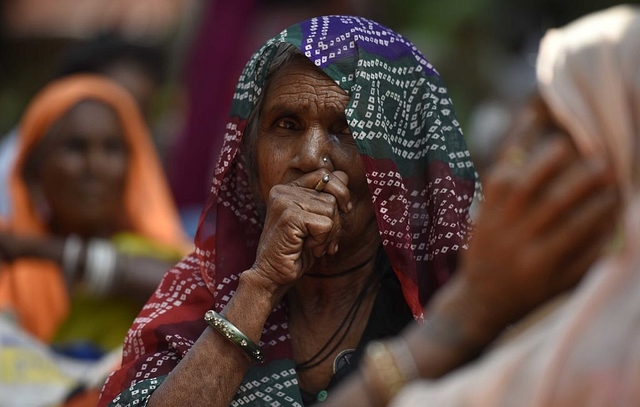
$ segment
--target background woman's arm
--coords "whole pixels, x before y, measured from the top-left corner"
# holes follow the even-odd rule
[[[404,341],[403,347],[415,364],[414,376],[436,379],[474,358],[511,324],[516,322],[541,304],[560,293],[575,286],[593,262],[599,257],[614,232],[620,200],[613,170],[603,162],[581,160],[566,140],[556,139],[535,150],[527,163],[503,163],[485,185],[486,201],[480,213],[474,235],[453,279],[438,292],[425,310],[427,321],[423,324],[413,324],[397,339],[386,342],[388,350],[397,341]],[[359,372],[325,402],[325,406],[383,406],[395,392],[394,386],[407,370],[400,367],[398,358],[393,354],[374,363],[364,363]]]

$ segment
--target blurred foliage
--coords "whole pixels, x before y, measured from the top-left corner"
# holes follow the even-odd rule
[[[353,0],[361,8],[368,4],[368,11],[380,22],[402,33],[414,42],[437,68],[446,83],[464,129],[474,108],[482,101],[495,97],[511,97],[519,91],[526,92],[525,86],[517,81],[513,83],[504,73],[505,66],[519,59],[525,74],[532,74],[535,49],[537,42],[546,29],[564,24],[584,14],[623,2],[607,0],[475,0]],[[15,124],[27,102],[47,80],[51,69],[57,61],[57,54],[69,40],[57,39],[9,39],[5,36],[0,39],[0,135],[4,134]],[[342,3],[338,0],[322,4],[329,6]],[[511,88],[511,95],[504,95],[504,88]]]
[[[35,94],[50,78],[54,66],[58,61],[59,54],[69,40],[55,39],[50,38],[46,39],[29,38],[13,39],[4,38],[0,46],[0,138],[10,130],[18,121],[27,103]]]
[[[390,3],[391,16],[386,24],[410,38],[435,66],[439,71],[448,87],[460,120],[465,128],[472,110],[480,101],[495,97],[505,97],[499,88],[501,80],[508,80],[499,76],[504,65],[514,58],[519,58],[523,65],[529,65],[532,73],[537,43],[547,29],[560,26],[588,13],[626,2],[607,0],[531,0],[527,1],[507,0],[397,0]],[[513,89],[510,95],[517,94],[518,89]]]

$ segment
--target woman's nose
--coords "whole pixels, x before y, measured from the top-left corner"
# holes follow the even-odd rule
[[[109,167],[111,164],[108,154],[104,149],[97,146],[92,146],[91,148],[87,149],[86,156],[85,156],[87,172],[92,175],[96,176],[100,176],[109,171]]]
[[[330,155],[331,151],[331,145],[328,132],[318,127],[310,127],[300,139],[298,150],[296,157],[296,164],[303,172],[310,172],[322,167],[327,167],[331,165]]]

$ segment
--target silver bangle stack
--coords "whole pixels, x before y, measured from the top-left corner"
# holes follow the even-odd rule
[[[80,257],[82,250],[82,240],[79,236],[72,234],[67,237],[64,244],[62,256],[62,268],[67,286],[71,287],[75,279],[80,262]]]
[[[117,259],[117,252],[113,246],[109,241],[102,239],[90,239],[87,245],[85,273],[85,280],[90,291],[97,296],[101,297],[109,293],[114,283]]]
[[[403,338],[399,338],[392,341],[373,341],[368,344],[365,350],[362,372],[365,383],[371,391],[372,401],[375,405],[386,405],[400,390],[406,384],[419,376],[418,368],[411,352]]]

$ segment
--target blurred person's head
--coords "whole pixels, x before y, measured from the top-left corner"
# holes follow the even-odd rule
[[[63,235],[74,233],[83,236],[107,236],[121,230],[156,230],[159,239],[176,231],[162,229],[163,219],[152,219],[159,213],[164,213],[171,200],[151,138],[136,102],[127,90],[105,76],[82,74],[68,76],[52,82],[40,91],[29,105],[20,123],[18,141],[18,154],[11,178],[11,191],[15,216],[14,222],[25,230],[48,231]]]
[[[58,67],[54,74],[56,78],[79,73],[94,73],[107,76],[124,87],[134,96],[144,115],[147,116],[156,92],[163,82],[165,77],[165,62],[163,53],[158,47],[130,42],[114,34],[104,34],[71,47],[63,54]]]
[[[541,41],[536,69],[538,90],[516,118],[502,148],[501,157],[509,159],[516,152],[516,162],[524,158],[528,149],[537,147],[539,139],[547,137],[565,137],[571,141],[577,153],[584,157],[597,157],[609,163],[616,172],[618,189],[622,196],[622,213],[625,218],[621,224],[615,243],[621,244],[628,250],[634,250],[639,237],[637,208],[640,203],[640,98],[640,6],[620,5],[584,16],[563,27],[549,30]]]
[[[640,192],[640,167],[637,162],[640,157],[640,6],[620,5],[583,17],[560,29],[549,30],[541,42],[537,65],[538,88],[542,99],[548,108],[553,120],[570,134],[580,152],[587,156],[601,155],[613,163],[624,192],[627,197]]]
[[[537,65],[537,90],[514,121],[505,141],[505,152],[512,143],[522,143],[526,146],[531,146],[542,136],[567,135],[580,153],[586,156],[598,155],[612,162],[627,195],[635,193],[640,187],[640,168],[637,164],[640,150],[640,6],[622,5],[587,15],[563,27],[549,30],[541,42]]]
[[[125,227],[126,221],[122,219],[124,186],[128,162],[128,151],[121,124],[116,112],[109,104],[99,100],[87,98],[79,101],[54,122],[30,155],[24,170],[24,176],[28,183],[33,196],[40,208],[47,208],[50,228],[61,234],[76,233],[84,235],[109,235]]]

